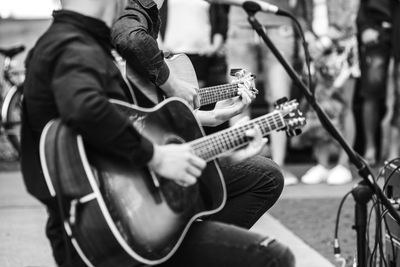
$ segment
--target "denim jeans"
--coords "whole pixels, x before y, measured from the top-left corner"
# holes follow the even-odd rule
[[[287,267],[294,266],[294,257],[288,248],[277,241],[262,235],[247,231],[276,201],[279,197],[283,188],[283,176],[277,165],[265,157],[257,156],[239,163],[233,164],[227,160],[221,160],[220,165],[226,183],[228,198],[225,206],[220,212],[193,224],[176,253],[166,262],[158,266],[192,267],[199,266],[205,267],[242,266],[250,267],[255,266],[259,267],[276,266],[283,266]],[[75,251],[70,251],[72,262],[69,266],[66,262],[66,248],[62,225],[54,202],[47,204],[49,212],[49,220],[47,225],[46,232],[51,244],[56,262],[61,266],[66,267],[85,266],[81,261]]]

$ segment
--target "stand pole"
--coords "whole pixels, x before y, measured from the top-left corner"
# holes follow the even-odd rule
[[[372,198],[373,194],[370,188],[366,185],[364,181],[362,181],[353,188],[352,193],[354,199],[356,203],[355,206],[355,222],[354,229],[357,235],[357,266],[361,267],[363,266],[367,266],[368,258],[368,248],[366,239],[368,214],[368,203]]]
[[[347,143],[329,119],[326,114],[318,104],[308,88],[301,80],[292,67],[285,59],[266,34],[262,26],[254,16],[256,12],[260,11],[260,7],[256,2],[247,1],[249,2],[244,2],[243,7],[247,13],[249,22],[253,28],[263,40],[268,47],[284,68],[296,86],[301,90],[309,104],[313,107],[322,125],[341,146],[348,156],[350,161],[358,170],[359,175],[362,177],[366,184],[377,197],[379,201],[383,204],[393,218],[400,224],[400,215],[393,207],[380,188],[375,182],[371,171],[367,164]]]

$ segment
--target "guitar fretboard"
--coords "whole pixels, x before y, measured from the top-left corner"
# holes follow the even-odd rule
[[[224,84],[226,85],[221,85],[217,86],[202,88],[198,92],[200,96],[200,104],[201,106],[218,102],[219,101],[231,98],[235,96],[237,96],[238,90],[238,84]]]
[[[257,125],[260,127],[262,135],[265,136],[274,130],[278,130],[283,128],[286,126],[283,118],[280,112],[276,111],[260,117],[240,126],[235,126],[217,133],[195,140],[190,143],[196,155],[207,161],[210,161],[227,152],[243,146],[249,142],[248,138],[246,136],[246,131],[253,128]]]

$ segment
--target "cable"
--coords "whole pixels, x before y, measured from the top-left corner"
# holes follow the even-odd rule
[[[393,236],[389,228],[387,221],[386,216],[385,216],[388,211],[389,210],[385,210],[382,215],[385,225],[385,228],[387,232],[387,233],[389,236],[390,241],[392,250],[392,255],[394,259],[396,258],[395,245],[394,246]]]
[[[305,38],[304,32],[297,18],[288,12],[282,12],[282,15],[287,17],[291,19],[294,22],[297,29],[297,31],[301,38],[304,52],[308,75],[308,85],[313,95],[314,95],[314,91],[312,90],[313,86],[311,73],[311,69],[310,65],[311,59],[308,48],[308,44]]]
[[[390,161],[385,163],[385,164],[380,170],[377,175],[377,181],[379,181],[379,180],[383,175],[386,167],[391,164],[395,162],[396,161],[400,161],[400,157],[396,157],[398,158],[395,158],[391,160]],[[400,162],[399,163],[400,165]]]
[[[383,186],[383,192],[386,188],[386,187],[396,171],[400,169],[400,164],[395,168],[393,169],[389,175],[388,175],[386,180]]]
[[[367,228],[366,235],[366,241],[369,249],[370,238],[369,235],[370,224],[372,216],[374,210],[377,211],[374,209],[377,204],[377,203],[373,198],[373,203],[370,209],[367,222],[367,225],[366,230]]]
[[[335,225],[334,236],[334,245],[333,243],[334,249],[334,255],[337,257],[339,257],[341,253],[340,247],[340,243],[338,237],[338,233],[340,216],[343,205],[348,196],[352,193],[352,190],[349,191],[349,192],[344,195],[340,202],[337,213]]]

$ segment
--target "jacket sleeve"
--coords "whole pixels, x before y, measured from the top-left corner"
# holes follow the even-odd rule
[[[157,85],[165,83],[169,76],[169,70],[164,60],[164,56],[162,52],[159,48],[156,40],[157,36],[152,36],[151,31],[153,24],[148,13],[148,9],[143,8],[138,5],[134,5],[126,8],[122,16],[113,25],[111,34],[113,43],[119,54],[124,58],[125,58],[129,66],[146,77],[151,81]]]
[[[117,110],[115,106],[109,102],[109,99],[104,91],[104,87],[109,85],[110,75],[107,68],[107,58],[100,56],[103,52],[87,46],[74,44],[74,46],[67,49],[61,54],[54,67],[53,76],[51,87],[62,120],[68,125],[82,135],[85,143],[97,151],[110,155],[116,158],[128,161],[133,163],[137,166],[144,166],[152,158],[153,152],[153,145],[149,140],[139,134],[134,128],[127,117]]]

